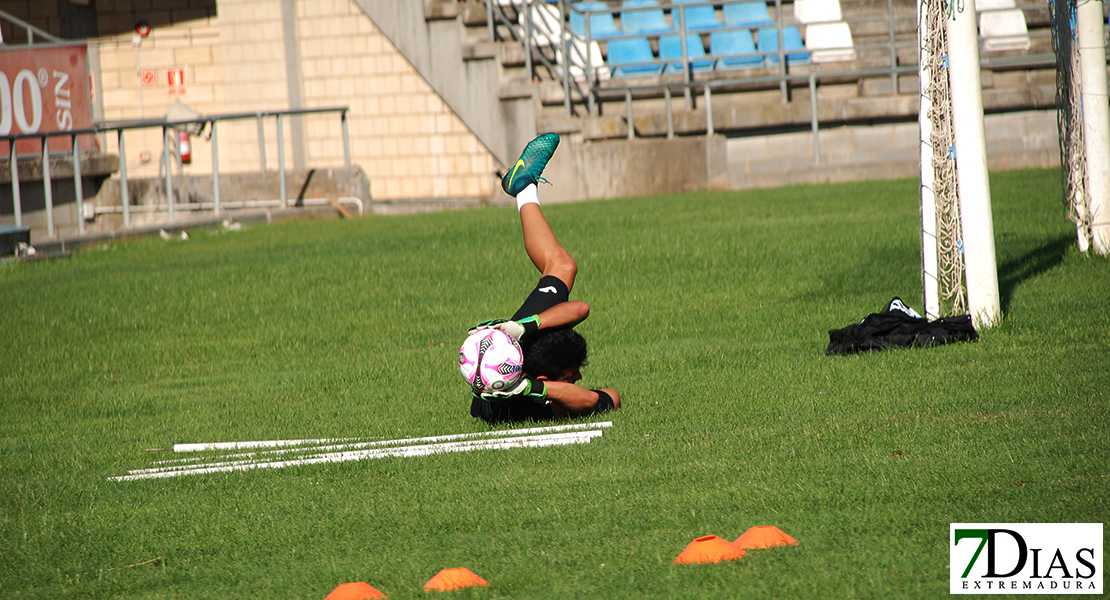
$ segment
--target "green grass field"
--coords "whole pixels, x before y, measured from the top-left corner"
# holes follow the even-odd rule
[[[322,599],[339,583],[364,580],[394,599],[429,597],[421,586],[442,568],[466,566],[492,584],[444,597],[541,598],[939,597],[947,595],[950,522],[1110,522],[1110,261],[1079,254],[1061,203],[1057,170],[1005,172],[991,177],[1003,322],[973,343],[842,357],[824,356],[829,330],[852,324],[898,295],[921,311],[918,194],[915,180],[669,196],[547,206],[544,213],[581,268],[572,297],[590,302],[593,316],[579,327],[592,349],[583,385],[618,388],[626,404],[602,438],[588,445],[462,453],[129,482],[107,480],[170,455],[144,450],[185,442],[332,437],[390,439],[488,430],[468,415],[469,394],[453,363],[467,326],[511,313],[535,283],[513,208],[250,227],[232,234],[195,230],[187,243],[145,239],[77,253],[68,260],[0,265],[0,556],[0,598]],[[732,540],[753,525],[777,525],[801,545],[751,552],[742,560],[714,565],[671,564],[694,537],[714,534]]]

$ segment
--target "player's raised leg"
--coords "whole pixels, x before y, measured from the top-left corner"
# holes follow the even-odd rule
[[[577,265],[574,259],[558,241],[537,203],[527,203],[520,208],[520,212],[525,248],[531,260],[544,276],[554,276],[566,283],[568,290],[572,289],[577,272]]]
[[[542,213],[538,201],[537,182],[543,181],[542,172],[559,144],[558,134],[548,133],[535,138],[527,145],[512,170],[502,178],[502,188],[516,199],[521,218],[525,249],[533,263],[542,274],[554,276],[566,283],[568,289],[572,288],[577,272],[576,262],[559,242]]]

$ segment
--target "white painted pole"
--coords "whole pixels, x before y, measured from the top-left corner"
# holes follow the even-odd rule
[[[124,476],[110,477],[109,481],[126,481],[225,472],[350,461],[370,458],[426,456],[431,454],[479,450],[553,446],[589,443],[592,439],[603,435],[602,430],[592,430],[542,435],[487,439],[391,448],[381,448],[348,452],[319,454],[293,460],[264,462],[240,461],[204,464],[181,468],[174,467],[157,469],[135,470]]]
[[[1080,0],[1077,4],[1077,20],[1083,118],[1083,133],[1086,156],[1087,188],[1090,201],[1091,243],[1097,253],[1104,256],[1110,254],[1110,100],[1108,100],[1107,81],[1106,45],[1103,32],[1102,3],[1091,0]]]
[[[927,14],[929,3],[925,0],[917,0],[918,14],[920,104],[919,108],[920,154],[920,203],[921,217],[923,299],[927,319],[934,320],[940,317],[936,223],[937,223],[935,200],[932,137],[932,122],[929,116],[932,105],[932,99],[928,90],[931,74],[930,64],[933,57],[928,53],[930,34],[928,27],[929,19]]]
[[[321,457],[345,457],[344,460],[356,460],[364,458],[379,458],[387,456],[421,456],[438,452],[472,448],[485,448],[492,444],[505,444],[509,447],[515,445],[521,446],[550,439],[577,438],[583,437],[590,438],[602,435],[601,430],[593,430],[500,438],[490,438],[408,446],[338,451],[324,451],[317,450],[298,457],[279,461],[266,458],[239,460],[229,460],[224,456],[219,461],[200,464],[184,464],[129,470],[130,475],[161,472],[206,470],[215,467],[276,463],[292,465],[309,464],[315,459]]]
[[[310,445],[349,441],[344,439],[323,439],[274,440],[264,441],[232,442],[204,443],[174,444],[173,449],[174,453],[220,450],[233,450],[255,448],[272,448],[276,447]]]
[[[607,428],[613,426],[611,421],[595,423],[575,423],[562,425],[506,430],[444,435],[436,436],[362,442],[363,447],[439,442],[478,437],[502,437],[587,429],[592,428]],[[356,438],[304,439],[208,443],[178,444],[173,445],[174,453],[218,450],[235,450],[257,448],[266,448],[328,444],[351,441]]]
[[[975,0],[965,0],[962,9],[954,11],[954,18],[947,20],[950,86],[957,167],[957,185],[961,208],[961,224],[969,311],[976,329],[988,328],[998,323],[1001,316],[986,151]]]

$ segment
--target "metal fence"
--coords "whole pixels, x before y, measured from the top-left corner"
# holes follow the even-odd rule
[[[131,226],[131,207],[129,195],[124,132],[130,130],[161,128],[163,145],[160,171],[165,183],[166,207],[170,221],[176,217],[177,203],[173,188],[173,161],[176,156],[178,172],[182,171],[176,131],[185,127],[209,128],[212,148],[213,214],[218,216],[224,211],[220,196],[220,177],[217,124],[226,121],[255,119],[258,125],[258,140],[262,171],[266,171],[265,134],[265,119],[276,120],[278,157],[279,201],[282,208],[289,207],[285,182],[285,160],[284,119],[293,116],[330,113],[339,113],[345,166],[351,165],[350,146],[347,117],[348,107],[323,108],[212,115],[207,115],[187,120],[155,120],[103,123],[88,129],[0,136],[0,143],[8,143],[15,225],[21,228],[23,219],[16,142],[23,139],[42,140],[41,156],[47,227],[47,235],[52,238],[57,235],[54,220],[54,202],[50,163],[49,139],[57,137],[68,137],[72,144],[73,177],[78,215],[78,233],[85,234],[84,201],[81,168],[81,154],[91,152],[78,147],[78,137],[85,135],[114,135],[118,138],[120,186],[120,210],[125,228]]]

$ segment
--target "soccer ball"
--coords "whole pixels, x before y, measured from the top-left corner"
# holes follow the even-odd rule
[[[522,374],[523,354],[518,341],[498,329],[478,330],[470,335],[461,347],[459,354],[459,371],[477,394],[487,393],[510,388],[518,382]]]

